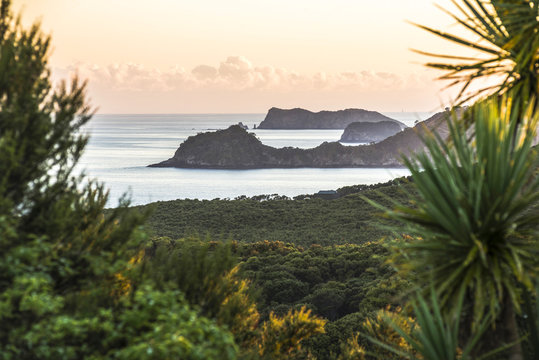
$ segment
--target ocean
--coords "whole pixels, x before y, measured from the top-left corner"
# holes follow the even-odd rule
[[[226,128],[241,121],[265,144],[275,147],[290,146],[304,148],[315,147],[326,141],[338,141],[343,130],[276,130],[252,129],[264,119],[265,114],[170,114],[156,115],[142,114],[118,115],[96,114],[82,130],[91,137],[84,154],[76,169],[91,178],[104,183],[110,191],[108,206],[115,206],[125,193],[129,196],[133,205],[139,205],[157,201],[180,199],[232,199],[242,195],[251,196],[265,194],[276,194],[290,196],[315,193],[321,190],[330,190],[349,185],[378,183],[410,174],[405,168],[346,168],[328,169],[310,168],[288,169],[222,170],[200,169],[150,168],[146,166],[170,158],[187,137],[203,132]],[[433,113],[383,113],[412,127],[416,120],[424,120]]]

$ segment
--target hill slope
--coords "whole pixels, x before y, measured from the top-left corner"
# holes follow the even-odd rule
[[[289,199],[278,197],[264,197],[244,198],[236,200],[181,200],[158,202],[139,208],[152,207],[154,211],[148,221],[147,225],[153,235],[169,237],[175,239],[197,234],[202,236],[209,234],[213,239],[230,238],[242,243],[249,243],[266,240],[290,243],[302,246],[318,245],[357,244],[378,240],[388,232],[379,227],[378,211],[362,199],[359,195],[364,195],[371,199],[389,206],[388,197],[405,203],[412,188],[404,179],[401,186],[397,186],[401,181],[395,180],[384,184],[366,186],[348,187],[338,190],[342,197],[335,200],[324,200],[317,198]]]

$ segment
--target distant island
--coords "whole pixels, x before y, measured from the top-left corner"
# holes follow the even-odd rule
[[[447,126],[444,120],[449,112],[443,112],[435,115],[412,128],[408,128],[378,143],[370,145],[345,146],[337,142],[326,142],[312,149],[302,149],[289,147],[281,148],[274,148],[263,144],[256,136],[237,125],[233,125],[227,129],[214,132],[208,132],[189,137],[177,150],[172,158],[156,164],[148,165],[152,167],[204,168],[219,169],[291,168],[307,167],[320,168],[343,167],[401,167],[401,155],[422,149],[423,145],[420,139],[420,134],[426,131],[436,131],[442,137],[447,136]]]
[[[312,112],[301,108],[287,109],[281,109],[273,107],[268,112],[265,118],[258,127],[260,129],[344,129],[350,124],[356,122],[373,122],[390,121],[400,125],[402,130],[407,126],[399,121],[390,118],[378,112],[359,109],[350,109],[335,111],[328,111]]]
[[[391,121],[381,121],[379,122],[353,122],[346,127],[340,140],[341,142],[356,143],[365,143],[378,142],[396,134],[402,130],[402,127],[397,122]]]

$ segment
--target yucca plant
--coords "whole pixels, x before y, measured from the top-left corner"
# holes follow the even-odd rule
[[[419,27],[443,38],[484,54],[476,58],[418,52],[444,60],[430,63],[426,66],[443,70],[441,79],[450,81],[450,86],[461,85],[456,101],[457,106],[472,99],[481,100],[464,113],[464,125],[455,115],[447,121],[450,133],[447,141],[432,133],[424,138],[427,151],[403,160],[412,174],[418,194],[411,207],[397,204],[394,209],[386,212],[387,217],[406,223],[403,239],[395,244],[395,264],[401,271],[415,278],[420,286],[433,287],[440,300],[441,313],[447,314],[459,307],[464,293],[472,308],[471,316],[466,313],[473,333],[477,333],[486,319],[498,324],[496,332],[510,348],[510,359],[523,359],[515,314],[520,311],[523,290],[531,290],[539,272],[539,247],[537,241],[539,182],[537,177],[536,152],[532,146],[538,122],[536,113],[539,96],[539,0],[452,0],[460,14],[447,13],[474,35],[475,39],[467,39],[425,26]],[[476,80],[495,76],[499,83],[470,91],[470,86]],[[429,329],[430,335],[420,341],[429,343],[443,335],[443,327]],[[454,336],[438,344],[450,355],[455,347]],[[434,307],[433,317],[441,325],[443,318],[437,315]],[[474,349],[472,357],[483,351]],[[416,311],[427,305],[419,303]]]
[[[517,115],[513,109],[511,96],[499,101],[488,101],[477,105],[467,116],[473,116],[473,139],[455,118],[448,119],[450,145],[433,133],[424,138],[427,151],[403,160],[411,172],[418,194],[411,207],[397,203],[394,209],[386,211],[386,215],[405,224],[399,231],[408,235],[395,244],[395,265],[408,276],[413,276],[419,284],[433,286],[440,298],[442,308],[450,309],[456,305],[459,294],[466,293],[472,300],[473,315],[471,324],[475,329],[486,315],[494,319],[502,317],[507,320],[503,326],[508,332],[505,340],[509,343],[516,342],[519,337],[514,314],[520,311],[521,287],[533,289],[533,283],[539,274],[539,247],[537,241],[537,227],[539,216],[536,206],[539,200],[539,183],[535,165],[536,153],[532,146],[538,119],[530,105],[525,115]]]
[[[527,331],[526,340],[528,347],[526,360],[535,360],[539,358],[539,280],[537,280],[535,288],[535,294],[532,295],[530,292],[523,292],[524,302],[523,311],[525,314],[525,319]]]
[[[459,345],[459,332],[461,321],[464,293],[460,294],[457,304],[451,313],[442,313],[438,297],[432,288],[428,300],[419,293],[411,304],[416,326],[411,329],[402,326],[387,315],[382,317],[384,322],[390,325],[409,345],[410,351],[403,351],[402,348],[386,344],[371,336],[365,335],[371,342],[380,347],[395,354],[403,359],[416,360],[420,359],[429,360],[477,360],[486,359],[504,350],[504,347],[499,347],[481,356],[474,356],[474,349],[489,326],[488,318],[483,319],[480,325],[463,347]]]
[[[492,94],[500,95],[512,90],[515,97],[521,98],[521,104],[525,104],[532,99],[539,100],[539,89],[538,85],[539,73],[539,0],[452,0],[459,13],[457,14],[446,11],[459,24],[470,32],[472,38],[468,39],[425,26],[417,25],[421,28],[452,42],[481,53],[480,57],[466,57],[417,51],[423,54],[440,58],[441,62],[428,62],[426,66],[442,70],[446,73],[439,78],[450,81],[449,87],[460,83],[461,87],[456,102],[460,104],[474,98]],[[497,78],[493,85],[484,86],[474,91],[466,92],[475,80],[493,76]]]

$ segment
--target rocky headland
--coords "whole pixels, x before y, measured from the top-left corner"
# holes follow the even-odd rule
[[[360,109],[350,109],[335,111],[328,111],[312,112],[301,108],[287,109],[281,109],[273,107],[268,112],[265,118],[258,127],[260,129],[344,129],[350,124],[354,122],[374,122],[389,121],[394,122],[400,125],[402,129],[406,128],[406,125],[377,112]]]
[[[340,141],[348,143],[364,143],[379,142],[400,132],[402,128],[398,123],[391,121],[381,121],[379,122],[353,122],[346,127]]]
[[[319,168],[344,167],[401,167],[401,156],[420,150],[424,147],[420,137],[425,131],[435,131],[442,137],[446,137],[448,132],[445,119],[449,112],[443,112],[435,115],[412,128],[408,128],[378,143],[370,145],[345,146],[337,142],[326,142],[312,149],[302,149],[289,147],[281,148],[275,148],[265,145],[253,134],[248,132],[236,124],[227,129],[214,132],[203,133],[190,137],[180,145],[172,158],[149,166],[156,167],[231,169],[282,168],[314,167]]]

